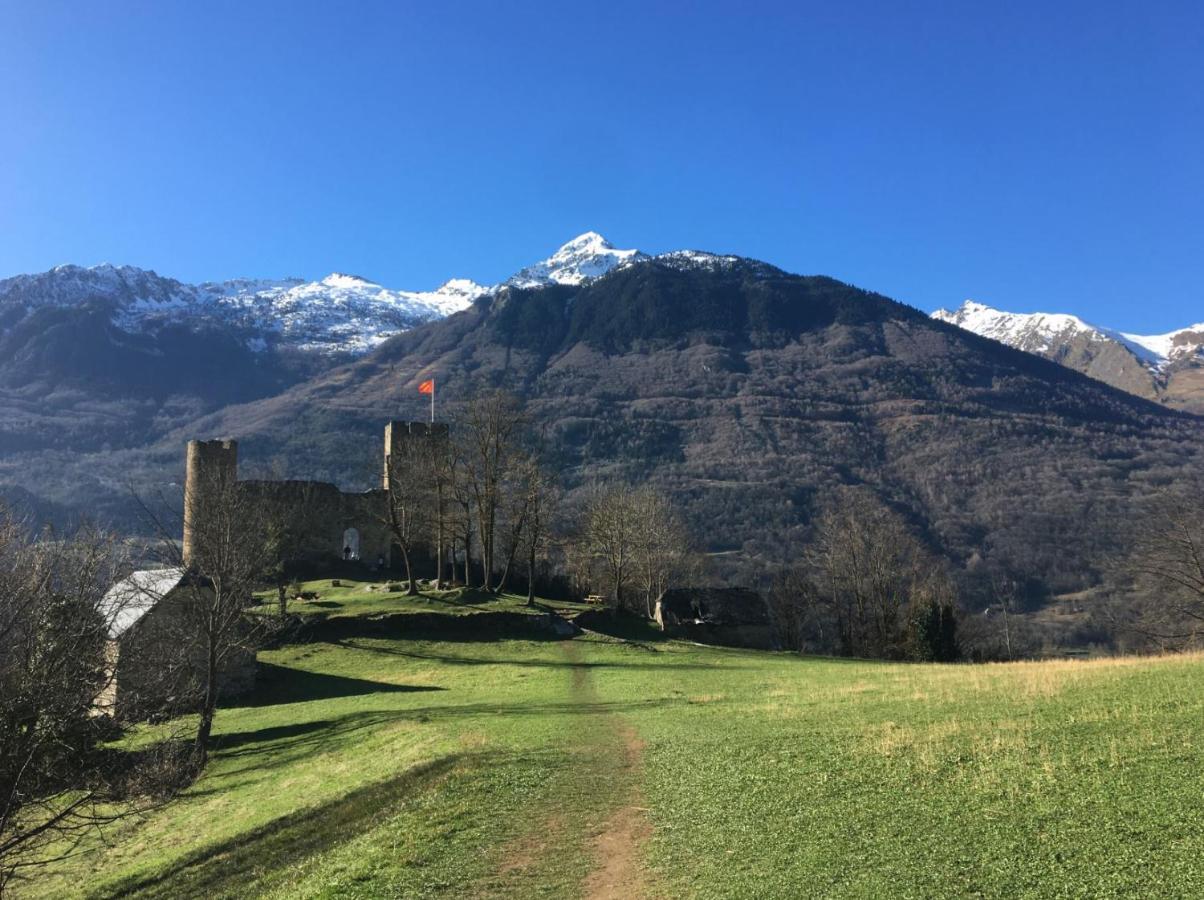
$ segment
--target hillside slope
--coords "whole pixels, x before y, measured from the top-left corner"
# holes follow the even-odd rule
[[[1030,576],[1032,600],[1097,585],[1101,558],[1116,547],[1126,523],[1151,493],[1199,466],[1204,425],[1025,353],[932,320],[917,310],[827,278],[793,276],[756,261],[681,252],[623,267],[588,285],[502,291],[455,316],[397,337],[369,356],[265,401],[233,407],[177,431],[159,450],[164,459],[191,436],[231,435],[242,438],[245,458],[287,460],[290,472],[348,481],[357,475],[351,459],[376,452],[382,420],[425,413],[416,383],[434,375],[444,404],[467,397],[483,385],[504,384],[525,397],[570,489],[604,477],[650,482],[673,494],[693,523],[721,578],[754,582],[795,557],[817,509],[842,485],[865,485],[905,512],[936,550],[955,559],[969,588],[992,565]]]

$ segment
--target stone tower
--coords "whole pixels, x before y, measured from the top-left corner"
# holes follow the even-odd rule
[[[237,479],[237,440],[192,440],[187,444],[182,554],[185,565],[191,565],[198,523],[203,522],[207,513],[207,494],[212,492],[218,485],[232,483]]]
[[[394,448],[401,446],[403,442],[424,439],[440,438],[446,440],[450,431],[446,423],[432,423],[417,421],[389,421],[385,427],[383,470],[383,486],[386,491],[389,487],[389,461]]]

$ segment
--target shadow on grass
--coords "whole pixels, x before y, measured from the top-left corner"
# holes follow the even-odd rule
[[[328,617],[316,615],[304,623],[294,638],[294,642],[324,642],[337,643],[343,639],[359,637],[474,643],[512,640],[548,641],[563,640],[547,624],[547,617],[516,612],[492,610],[459,614],[435,612],[400,612],[369,616]]]
[[[452,665],[487,665],[585,670],[600,669],[623,669],[668,671],[691,670],[713,670],[715,665],[700,663],[685,663],[669,660],[662,663],[654,663],[638,661],[615,661],[587,662],[564,659],[539,659],[461,656],[400,649],[395,647],[374,646],[351,639],[343,639],[333,642],[338,646],[357,651],[415,659],[435,661]],[[379,637],[374,634],[364,637]]]
[[[664,696],[642,700],[608,701],[570,699],[544,703],[480,703],[431,705],[393,710],[360,711],[337,717],[239,732],[224,732],[215,738],[214,757],[219,764],[187,792],[190,797],[224,794],[236,787],[270,778],[283,767],[304,758],[343,748],[356,739],[356,733],[401,723],[418,723],[503,717],[568,717],[572,719],[618,715],[683,704],[687,701],[683,696]]]
[[[94,897],[161,897],[246,896],[265,871],[278,871],[344,842],[380,823],[383,814],[392,806],[450,772],[462,757],[452,754],[408,770],[395,777],[352,791],[339,799],[278,818],[258,828],[218,844],[198,849],[153,876],[128,879],[90,894]]]
[[[425,685],[419,686],[401,685],[343,676],[306,671],[259,661],[257,669],[257,688],[249,696],[230,699],[228,707],[260,707],[288,703],[339,698],[382,693],[409,693],[446,690],[440,687]]]
[[[296,747],[308,742],[325,744],[332,743],[352,729],[341,727],[339,721],[326,719],[265,728],[248,731],[224,733],[214,739],[214,750],[226,758],[272,752],[287,747]],[[368,720],[358,724],[359,728],[370,727],[373,723]],[[249,749],[232,752],[245,747]],[[255,745],[252,749],[247,745]]]

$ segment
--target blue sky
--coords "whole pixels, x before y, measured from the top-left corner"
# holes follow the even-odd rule
[[[756,256],[798,273],[826,273],[928,309],[970,298],[1016,310],[1056,309],[1136,332],[1165,330],[1204,319],[1204,16],[1200,3],[856,3],[565,3],[71,2],[0,0],[0,277],[63,263],[135,263],[186,280],[353,272],[394,287],[426,288],[454,275],[495,282],[586,229],[650,252],[687,247]]]

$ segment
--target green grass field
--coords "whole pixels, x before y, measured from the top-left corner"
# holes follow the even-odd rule
[[[108,844],[19,886],[20,896],[249,897],[605,897],[1013,897],[1204,896],[1204,658],[1190,657],[955,666],[880,664],[706,648],[666,641],[624,641],[592,634],[561,641],[512,618],[525,612],[517,598],[474,602],[407,598],[324,584],[318,602],[297,604],[314,622],[305,641],[261,653],[261,684],[251,700],[219,711],[217,749],[205,774],[179,800],[109,834]]]

